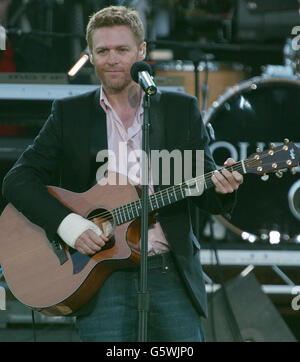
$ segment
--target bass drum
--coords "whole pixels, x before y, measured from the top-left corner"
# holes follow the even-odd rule
[[[236,161],[247,158],[259,148],[262,150],[268,148],[270,143],[281,144],[286,137],[300,147],[300,80],[296,78],[279,78],[257,77],[232,87],[215,101],[204,115],[204,122],[206,126],[211,124],[215,134],[215,138],[210,147],[218,167],[222,167],[226,158],[231,157]],[[246,174],[238,192],[237,203],[230,220],[218,215],[218,217],[230,232],[226,232],[226,240],[235,241],[244,239],[252,242],[260,240],[274,244],[284,241],[294,243],[300,242],[300,215],[295,207],[299,200],[291,200],[292,195],[299,195],[300,191],[299,177],[300,167],[296,167],[297,174],[293,175],[287,170],[283,172],[283,177],[279,178],[274,174],[269,174],[269,181],[262,181],[258,175],[252,174]]]

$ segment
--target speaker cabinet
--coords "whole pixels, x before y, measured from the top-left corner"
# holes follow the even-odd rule
[[[244,277],[239,277],[225,283],[228,297],[233,313],[242,337],[243,341],[264,342],[296,342],[296,339],[289,329],[285,322],[268,297],[261,289],[261,286],[252,272]],[[235,342],[230,325],[229,315],[222,291],[220,289],[208,296],[209,314],[208,318],[204,322],[204,326],[207,341],[230,342]]]

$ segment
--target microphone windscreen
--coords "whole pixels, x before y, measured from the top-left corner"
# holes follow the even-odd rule
[[[152,73],[152,69],[150,65],[145,62],[139,61],[140,62],[135,62],[132,66],[130,71],[132,79],[137,83],[139,83],[138,74],[139,72],[146,71],[151,75]]]

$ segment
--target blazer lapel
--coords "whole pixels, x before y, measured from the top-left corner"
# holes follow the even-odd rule
[[[101,167],[104,162],[101,163],[96,161],[96,159],[98,152],[103,150],[107,150],[108,146],[107,137],[106,114],[100,104],[100,87],[93,96],[92,105],[90,112],[90,117],[88,118],[88,122],[87,143],[90,161],[89,178],[88,182],[90,187],[96,184],[97,180],[96,179],[97,170]]]
[[[100,104],[100,87],[96,92],[94,97],[93,104],[93,110],[92,114],[90,131],[91,148],[97,152],[101,150],[106,150],[108,146],[107,138],[107,134],[106,115],[103,109]]]

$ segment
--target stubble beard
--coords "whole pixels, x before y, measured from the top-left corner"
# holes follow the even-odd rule
[[[125,76],[125,78],[114,82],[115,81],[111,81],[108,79],[108,76],[101,73],[96,70],[96,74],[102,85],[102,86],[110,92],[113,93],[117,93],[121,92],[129,86],[132,81],[131,77],[129,76]]]

